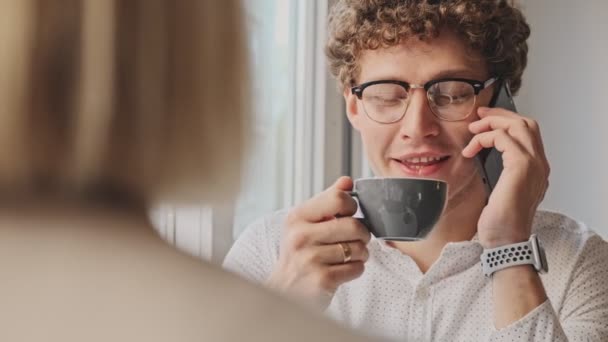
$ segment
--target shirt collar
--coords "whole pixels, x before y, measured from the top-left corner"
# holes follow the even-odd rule
[[[483,248],[480,244],[476,234],[470,241],[452,242],[447,243],[443,249],[439,257],[425,275],[420,274],[420,281],[432,284],[448,277],[452,276],[470,269],[479,263]],[[399,250],[388,245],[386,241],[376,238],[372,236],[372,242],[378,245],[381,252],[392,256],[389,260],[404,260],[401,258],[406,258],[412,266],[418,269],[411,257],[400,252]],[[391,267],[396,265],[386,265],[395,272],[411,272],[411,269],[404,269],[402,262],[398,267]]]

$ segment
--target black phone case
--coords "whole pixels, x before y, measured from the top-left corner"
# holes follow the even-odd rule
[[[485,186],[488,197],[496,186],[503,168],[502,153],[494,148],[487,149],[484,149],[478,153],[477,158],[479,166],[479,170]],[[511,111],[516,112],[516,108],[511,95],[508,82],[502,82],[500,89],[494,96],[490,103],[490,107],[497,107],[506,109]]]

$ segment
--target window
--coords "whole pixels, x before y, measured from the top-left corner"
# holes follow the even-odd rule
[[[162,205],[151,214],[161,236],[181,249],[199,257],[220,262],[236,237],[255,219],[282,208],[287,208],[308,198],[332,184],[338,176],[350,173],[352,159],[350,155],[350,129],[344,114],[343,101],[334,81],[328,74],[323,50],[324,46],[327,11],[330,4],[327,0],[315,1],[281,0],[250,0],[245,2],[248,15],[254,98],[253,141],[249,155],[244,162],[242,189],[233,207],[211,208],[200,206],[180,206]]]
[[[293,145],[291,130],[294,121],[293,98],[295,43],[293,38],[295,31],[293,18],[294,10],[294,1],[284,0],[255,0],[246,2],[250,29],[249,33],[250,51],[252,55],[252,68],[254,109],[253,118],[253,146],[250,154],[245,162],[245,170],[241,193],[238,198],[234,214],[234,237],[238,236],[249,223],[264,213],[268,213],[291,204],[288,188],[293,167],[291,156]]]

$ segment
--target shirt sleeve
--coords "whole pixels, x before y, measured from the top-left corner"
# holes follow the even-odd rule
[[[264,283],[270,275],[278,257],[278,251],[280,243],[281,233],[281,229],[285,216],[283,212],[279,212],[270,217],[266,217],[256,220],[247,227],[234,243],[224,260],[223,267],[227,270],[238,274],[251,281],[258,283]]]
[[[549,300],[538,307],[520,320],[500,330],[494,332],[491,336],[490,341],[588,341],[608,341],[608,266],[606,262],[608,258],[608,244],[597,235],[593,235],[586,242],[572,272],[571,278],[566,290],[565,300],[559,311],[555,311]]]

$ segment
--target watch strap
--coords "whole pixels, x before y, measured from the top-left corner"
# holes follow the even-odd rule
[[[532,235],[528,241],[512,244],[490,249],[485,249],[481,256],[481,263],[484,275],[489,277],[495,272],[506,268],[521,265],[532,265],[537,271],[541,271],[545,269],[543,265],[544,257],[543,252],[537,240],[535,235]]]

